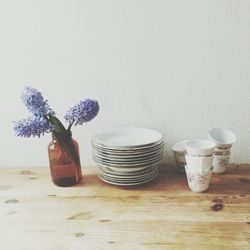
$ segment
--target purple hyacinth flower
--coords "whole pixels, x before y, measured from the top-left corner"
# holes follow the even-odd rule
[[[37,89],[29,87],[25,87],[24,92],[23,92],[21,97],[24,103],[28,109],[30,111],[37,117],[43,117],[49,114],[55,114],[55,113],[50,107],[47,102],[47,100],[44,100],[44,99],[41,93]]]
[[[48,133],[52,131],[52,127],[48,122],[48,121],[44,119],[40,119],[36,117],[34,119],[33,117],[31,118],[23,119],[14,123],[14,131],[17,136],[25,137],[29,137],[33,136],[33,137],[37,136],[39,137],[45,133]]]
[[[64,117],[67,123],[71,124],[75,123],[75,125],[81,125],[91,120],[98,114],[99,110],[99,105],[97,101],[92,99],[86,99],[82,100],[77,104],[71,108],[69,110]]]

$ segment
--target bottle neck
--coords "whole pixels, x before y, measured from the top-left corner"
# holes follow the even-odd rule
[[[72,134],[71,130],[66,130],[65,134],[64,132],[62,132],[58,133],[54,131],[51,132],[51,135],[53,140],[57,140],[57,133],[59,136],[64,134],[64,135],[69,137],[72,138]]]

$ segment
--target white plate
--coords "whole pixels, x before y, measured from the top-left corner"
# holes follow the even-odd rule
[[[114,173],[106,172],[105,169],[101,169],[100,172],[102,175],[107,177],[121,179],[130,179],[141,178],[145,178],[153,174],[153,173],[159,168],[155,167],[154,168],[144,171],[133,173],[134,174],[130,173],[129,175],[124,175],[121,173]]]
[[[162,139],[162,135],[158,132],[154,130],[146,128],[134,127],[123,127],[121,128],[117,128],[101,133],[94,135],[92,139],[92,143],[95,145],[99,145],[110,148],[119,149],[125,148],[125,149],[137,147],[141,147],[153,145],[156,143],[160,142]]]
[[[107,150],[115,152],[132,152],[137,151],[135,152],[150,150],[157,147],[161,146],[163,143],[163,141],[161,140],[155,143],[146,145],[130,146],[125,147],[121,147],[107,146],[103,144],[98,144],[92,140],[92,145],[95,147],[103,150]]]
[[[163,152],[158,152],[156,153],[143,156],[140,156],[132,158],[121,158],[116,157],[114,158],[111,156],[97,154],[95,151],[93,157],[101,160],[113,163],[122,163],[120,164],[127,163],[132,163],[147,162],[155,159],[162,156],[163,154]]]
[[[139,174],[143,172],[145,173],[150,171],[158,167],[158,165],[149,165],[149,166],[138,168],[117,168],[109,167],[99,166],[100,171],[110,174],[118,176],[133,176],[137,174]]]
[[[109,169],[107,171],[113,172],[126,173],[131,173],[139,171],[143,171],[141,170],[146,169],[152,167],[151,163],[150,165],[146,165],[139,167],[132,167],[134,166],[126,167],[116,167],[108,166],[103,164],[99,164],[97,165],[101,168]]]
[[[150,179],[155,175],[157,171],[154,171],[154,172],[147,176],[143,177],[128,178],[124,179],[120,178],[117,178],[106,176],[100,173],[99,175],[104,179],[110,181],[112,181],[118,183],[134,183],[139,182]]]
[[[100,175],[98,173],[98,177],[103,181],[110,184],[124,186],[133,186],[142,184],[147,183],[151,181],[157,177],[158,175],[158,171],[156,171],[156,173],[151,177],[150,178],[139,181],[131,182],[123,182],[115,181],[107,180],[104,176],[104,178]]]
[[[161,143],[160,144],[154,147],[149,148],[145,149],[124,150],[116,150],[104,148],[97,147],[93,145],[93,151],[98,153],[100,154],[104,154],[111,155],[115,157],[133,157],[138,155],[142,155],[156,152],[165,150],[164,149],[164,145],[165,144]]]
[[[120,167],[125,167],[138,166],[138,167],[147,165],[151,165],[159,163],[163,158],[163,154],[158,157],[154,159],[150,159],[146,161],[130,162],[125,162],[123,163],[111,161],[103,160],[94,156],[93,155],[93,160],[98,163],[103,164],[107,166]]]

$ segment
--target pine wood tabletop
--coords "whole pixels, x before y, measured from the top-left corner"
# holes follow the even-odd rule
[[[98,179],[96,167],[82,167],[83,179],[79,185],[72,187],[57,187],[52,183],[48,167],[42,168],[0,168],[0,249],[27,250],[32,249],[53,250],[84,249],[88,250],[103,249],[195,249],[250,249],[250,165],[230,165],[226,172],[220,175],[213,175],[209,189],[204,193],[194,193],[188,188],[186,176],[177,173],[174,167],[168,166],[161,166],[159,175],[153,182],[135,187],[123,187],[107,184]]]

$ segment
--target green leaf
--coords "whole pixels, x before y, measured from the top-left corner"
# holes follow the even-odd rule
[[[72,139],[71,132],[68,132],[67,130],[64,132],[59,132],[59,133],[54,131],[53,134],[56,138],[58,141],[62,146],[64,150],[71,158],[76,164],[80,164],[80,161],[78,153],[76,150],[75,146]]]
[[[49,115],[49,121],[53,127],[53,131],[52,132],[58,141],[62,146],[65,151],[77,165],[78,163],[79,165],[80,161],[79,156],[73,143],[72,139],[72,135],[70,130],[66,130],[64,126],[58,118],[50,114]]]
[[[54,131],[58,133],[62,133],[66,131],[66,130],[64,126],[61,122],[57,117],[50,114],[48,115],[49,117],[49,121],[52,125],[53,127],[53,131]]]

